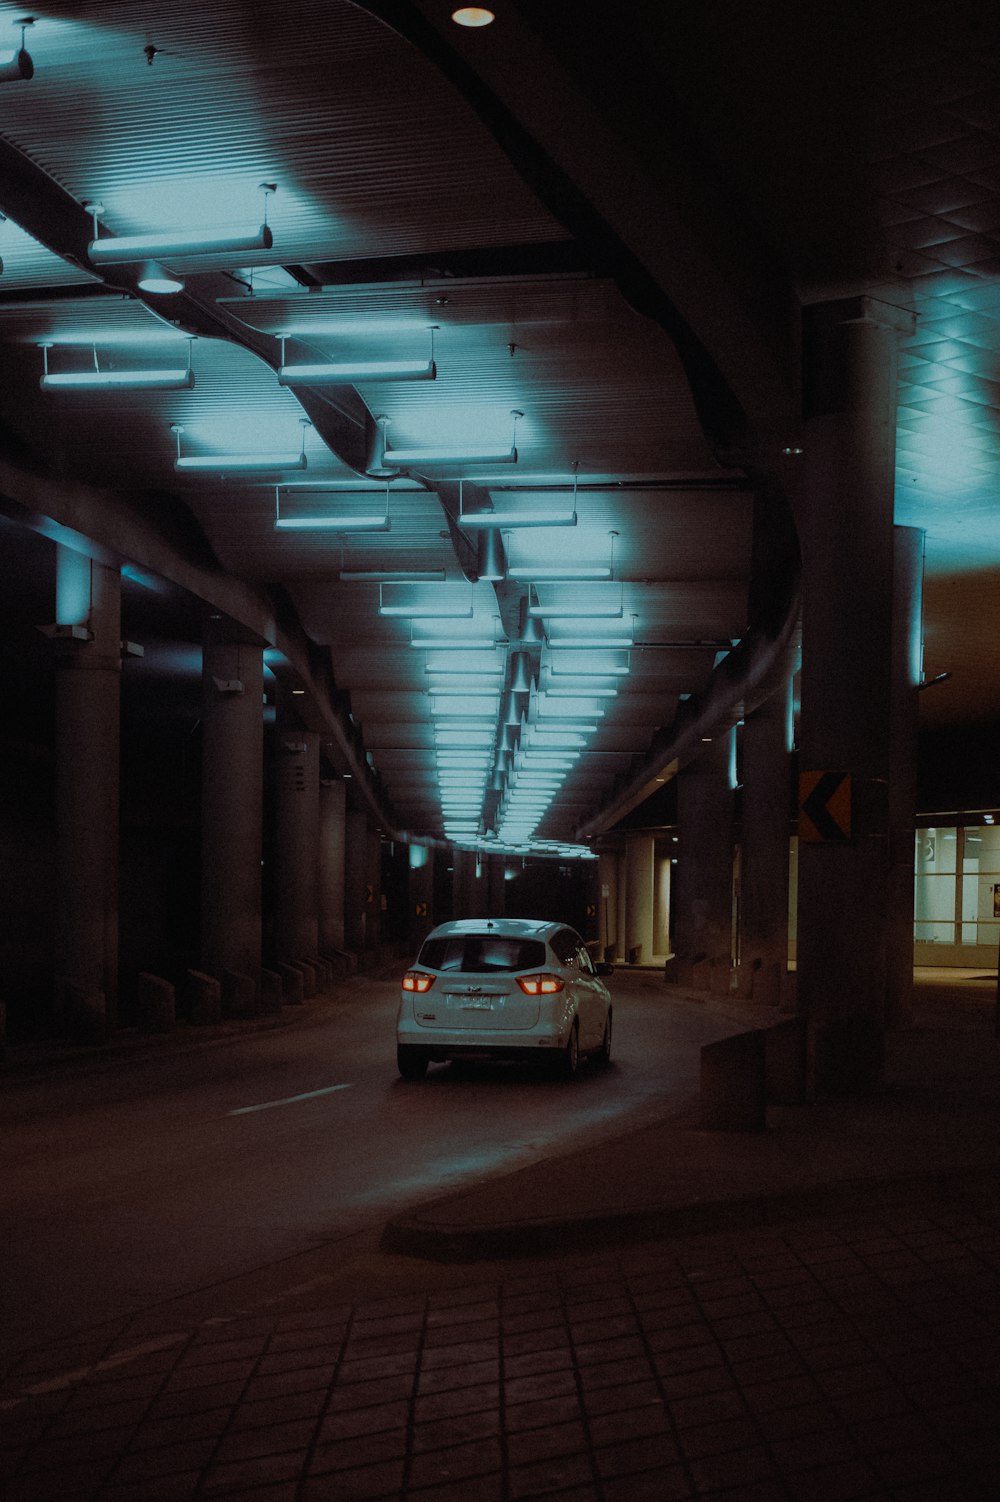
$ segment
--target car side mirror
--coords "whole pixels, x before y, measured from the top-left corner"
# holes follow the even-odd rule
[[[598,976],[610,976],[614,974],[614,965],[608,962],[597,962],[595,965],[595,971]]]

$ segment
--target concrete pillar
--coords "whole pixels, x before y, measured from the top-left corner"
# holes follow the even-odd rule
[[[366,927],[366,948],[373,951],[378,949],[382,936],[382,843],[378,830],[369,827],[367,836],[366,853],[366,886],[365,895],[367,916]]]
[[[59,544],[56,561],[55,785],[56,829],[55,922],[53,936],[55,1008],[58,1027],[80,1041],[99,1041],[116,1026],[118,983],[118,887],[121,633],[119,572]]]
[[[791,672],[783,685],[746,718],[742,734],[742,766],[741,925],[739,950],[741,969],[753,975],[753,999],[776,1005],[781,1003],[787,973],[789,888]]]
[[[363,810],[348,809],[346,819],[345,872],[345,940],[348,950],[357,953],[363,952],[366,946],[372,904],[368,899],[368,817]]]
[[[702,955],[710,968],[720,973],[731,965],[733,936],[733,825],[734,803],[732,750],[734,733],[732,729],[722,732],[704,746],[703,753],[678,774],[678,799],[679,857],[674,871],[675,951],[686,962]]]
[[[319,883],[320,889],[319,912],[319,946],[322,953],[345,948],[345,863],[346,841],[346,787],[342,780],[322,780],[319,792]]]
[[[890,855],[887,944],[886,1025],[891,1028],[905,1025],[911,1016],[913,1003],[914,887],[914,859],[917,771],[918,689],[922,674],[922,596],[924,535],[921,529],[894,527],[894,565],[890,742],[891,758],[889,791]]]
[[[618,896],[617,891],[618,861],[616,852],[600,852],[598,859],[598,917],[599,953],[602,959],[614,959],[618,953]]]
[[[505,913],[506,889],[506,861],[497,855],[484,856],[485,875],[487,891],[487,912],[489,916],[502,917]]]
[[[263,780],[263,653],[261,647],[234,640],[231,626],[216,617],[206,622],[203,637],[201,806],[202,812],[201,887],[201,968],[219,979],[226,970],[256,977],[261,961],[261,880]]]
[[[878,1087],[883,1075],[889,897],[889,810],[894,478],[897,312],[868,298],[808,308],[804,332],[805,384],[803,481],[798,520],[803,559],[803,656],[801,682],[800,771],[846,773],[851,777],[850,837],[806,840],[807,826],[800,815],[797,966],[799,1003],[809,1020],[815,1089],[832,1094],[862,1094]]]
[[[282,960],[294,960],[316,954],[319,943],[318,901],[319,875],[319,735],[298,729],[279,732],[276,752],[275,829],[275,952]]]
[[[435,849],[413,843],[409,848],[408,919],[409,948],[415,954],[426,935],[434,924],[433,898]]]
[[[654,956],[666,958],[670,953],[669,923],[671,894],[671,860],[669,852],[658,847],[654,851],[654,888],[653,927],[652,941]]]
[[[486,916],[486,897],[481,865],[476,852],[455,848],[453,852],[453,911],[455,919]]]
[[[650,963],[653,954],[654,838],[648,834],[632,834],[626,838],[625,859],[626,909],[625,958],[628,963]]]

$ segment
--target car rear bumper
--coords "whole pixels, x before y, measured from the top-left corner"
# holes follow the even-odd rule
[[[566,1044],[567,1029],[554,1022],[540,1021],[532,1029],[478,1031],[458,1029],[438,1029],[416,1024],[413,1020],[401,1019],[396,1027],[398,1045],[416,1047],[426,1052],[428,1057],[436,1062],[461,1057],[523,1058],[557,1050]]]

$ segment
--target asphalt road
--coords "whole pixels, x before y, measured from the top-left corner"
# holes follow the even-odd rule
[[[117,1060],[67,1077],[8,1078],[0,1098],[2,1257],[0,1261],[0,1352],[3,1356],[103,1321],[239,1278],[383,1223],[394,1212],[464,1184],[579,1148],[679,1110],[696,1093],[700,1045],[734,1030],[732,1023],[696,1006],[671,1002],[655,974],[619,973],[611,982],[617,1011],[613,1069],[585,1072],[569,1085],[520,1067],[437,1066],[421,1083],[404,1083],[396,1076],[394,1042],[395,981],[360,978],[316,1003],[288,1027],[231,1038],[225,1044]]]

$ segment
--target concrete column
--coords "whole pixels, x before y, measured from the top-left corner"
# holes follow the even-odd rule
[[[850,839],[809,842],[800,816],[797,967],[799,1004],[808,1019],[816,1090],[836,1094],[860,1094],[878,1087],[883,1075],[889,899],[889,810],[896,350],[895,311],[863,298],[808,309],[804,331],[805,401],[803,484],[798,519],[803,558],[803,641],[800,771],[848,773],[852,783]]]
[[[315,955],[319,946],[318,898],[319,886],[319,735],[298,729],[279,732],[276,751],[275,848],[275,948],[277,957],[288,962]]]
[[[348,809],[346,819],[345,872],[345,940],[347,948],[354,953],[362,953],[366,946],[372,904],[368,900],[368,820],[364,811]]]
[[[917,771],[918,688],[922,675],[922,596],[924,535],[921,529],[894,527],[894,565],[890,742],[891,758],[889,791],[890,855],[887,943],[886,1025],[891,1028],[905,1025],[912,1013],[913,998],[914,894],[914,859]]]
[[[55,1012],[59,1029],[80,1041],[97,1042],[116,1026],[118,986],[118,902],[121,632],[119,572],[59,544],[56,559],[55,787],[56,831],[55,919],[53,937]]]
[[[741,969],[752,977],[754,1000],[780,1005],[787,975],[788,947],[791,713],[791,673],[781,687],[746,718],[742,735],[742,781],[741,912],[740,955]]]
[[[365,896],[367,916],[366,929],[366,948],[373,951],[378,949],[382,939],[382,843],[378,830],[369,827],[367,836],[366,855],[366,885]]]
[[[600,852],[598,859],[598,917],[599,951],[601,958],[614,959],[618,952],[618,896],[617,891],[618,861],[616,852]]]
[[[486,916],[486,895],[482,869],[475,852],[456,848],[453,851],[453,909],[455,918],[466,918]]]
[[[729,967],[732,961],[733,853],[734,796],[732,770],[733,731],[728,729],[706,744],[701,755],[678,774],[679,860],[674,872],[675,947],[678,958],[690,962],[701,956],[717,973]]]
[[[654,852],[654,884],[653,931],[652,936],[653,952],[655,956],[666,958],[670,953],[669,924],[671,893],[671,861],[669,853],[656,848]]]
[[[434,867],[435,849],[413,843],[409,848],[409,884],[408,888],[409,910],[409,941],[411,952],[415,952],[435,922],[433,906]]]
[[[320,845],[319,852],[319,938],[321,952],[343,950],[345,946],[345,863],[346,841],[346,787],[342,780],[322,780],[319,793]]]
[[[654,838],[648,834],[635,834],[627,836],[625,854],[626,910],[625,957],[629,963],[650,963],[653,954]]]
[[[261,647],[232,640],[232,629],[220,618],[206,621],[203,637],[201,802],[202,814],[201,891],[201,970],[220,979],[224,969],[256,977],[261,963],[261,880],[263,780],[263,653]]]

